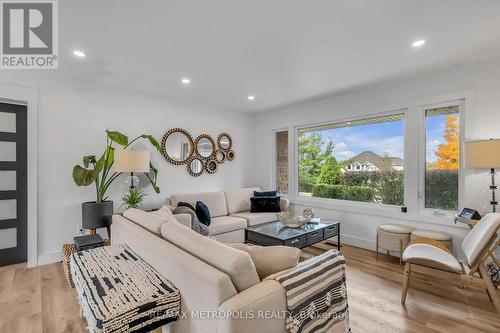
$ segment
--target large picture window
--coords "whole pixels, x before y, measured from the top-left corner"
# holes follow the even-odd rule
[[[459,172],[460,140],[460,129],[459,104],[449,106],[429,109],[425,110],[426,124],[426,143],[425,166],[425,208],[454,211],[458,210],[459,198]]]
[[[298,135],[298,188],[299,196],[313,197],[403,206],[404,202],[404,140],[405,118],[404,112],[398,114],[332,124],[300,129]]]

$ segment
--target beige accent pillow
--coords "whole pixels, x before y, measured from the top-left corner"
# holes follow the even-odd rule
[[[155,234],[161,237],[161,226],[168,221],[166,218],[159,216],[150,212],[146,212],[135,208],[131,208],[126,210],[123,214],[124,217]]]
[[[151,213],[166,219],[173,218],[175,218],[172,212],[172,211],[168,205],[164,205],[159,209],[155,211],[152,211]]]
[[[301,254],[301,250],[296,248],[285,246],[258,246],[243,244],[237,243],[239,244],[230,244],[228,245],[234,248],[246,252],[250,255],[257,270],[258,275],[261,280],[270,275],[295,266],[297,265]]]
[[[214,267],[228,275],[237,291],[240,292],[260,282],[260,280],[253,262],[249,254],[226,245],[217,241],[201,235],[176,222],[169,222],[163,224],[161,228],[161,234],[164,239],[208,264]]]

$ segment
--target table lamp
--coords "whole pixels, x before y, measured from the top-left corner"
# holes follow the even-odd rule
[[[130,175],[127,179],[127,183],[130,184],[130,188],[133,188],[139,184],[139,178],[133,174],[141,172],[145,173],[150,171],[150,152],[147,150],[116,150],[114,156],[114,170],[121,173],[124,172],[130,173]]]
[[[496,199],[496,194],[497,186],[495,182],[495,168],[500,168],[500,139],[491,139],[489,140],[483,140],[467,142],[465,144],[465,160],[466,168],[483,169],[490,169],[491,181],[490,189],[492,192],[492,198],[490,202],[492,208],[492,212],[496,212],[496,207],[499,203]]]

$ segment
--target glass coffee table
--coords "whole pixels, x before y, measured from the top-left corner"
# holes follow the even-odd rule
[[[340,251],[340,222],[323,220],[316,219],[299,228],[293,228],[287,227],[279,221],[275,221],[248,227],[245,230],[245,243],[265,246],[280,245],[290,246],[298,248],[304,248],[333,237],[337,237],[337,247]]]

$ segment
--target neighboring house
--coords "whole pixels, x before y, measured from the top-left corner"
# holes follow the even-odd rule
[[[343,171],[351,172],[374,171],[393,169],[393,170],[402,171],[404,168],[404,163],[402,159],[398,157],[383,157],[371,151],[366,151],[357,155],[351,159],[351,163],[345,167]]]

